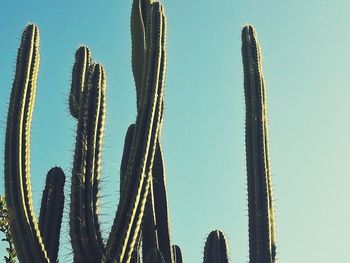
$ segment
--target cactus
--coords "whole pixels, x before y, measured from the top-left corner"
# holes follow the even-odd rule
[[[163,257],[160,251],[161,250],[154,248],[156,249],[151,249],[149,252],[147,257],[146,258],[145,263],[164,263],[166,262]]]
[[[73,70],[72,85],[70,97],[70,106],[72,117],[78,117],[77,137],[72,176],[70,224],[71,229],[70,233],[74,255],[75,262],[111,262],[115,260],[119,262],[130,262],[135,244],[138,239],[147,197],[150,193],[153,162],[159,139],[163,102],[163,82],[165,67],[165,52],[164,47],[165,35],[165,18],[162,5],[158,2],[147,2],[147,17],[144,21],[144,28],[146,45],[142,47],[143,53],[139,64],[133,64],[136,73],[135,77],[138,99],[137,107],[138,111],[136,123],[130,126],[126,136],[121,168],[121,191],[119,203],[113,226],[106,244],[102,241],[98,219],[97,205],[98,201],[98,187],[100,168],[100,156],[103,132],[105,107],[105,74],[102,66],[91,63],[90,51],[85,47],[80,47],[76,53],[76,60]],[[141,7],[141,1],[137,1]]]
[[[246,108],[246,155],[248,186],[249,237],[249,246],[250,262],[276,262],[275,228],[270,166],[269,162],[268,147],[267,112],[265,83],[262,70],[262,61],[261,52],[256,33],[254,29],[250,24],[243,28],[242,35],[242,52],[244,71],[244,85]]]
[[[207,240],[205,244],[204,253],[204,258],[203,263],[228,263],[228,252],[227,243],[223,233],[219,230],[215,230],[209,233]]]
[[[110,233],[105,244],[100,229],[98,212],[101,153],[104,129],[106,106],[106,75],[104,67],[100,64],[93,62],[90,51],[86,46],[79,47],[75,54],[69,103],[70,114],[77,119],[76,141],[71,183],[70,224],[70,235],[74,258],[74,262],[115,262],[120,263],[153,262],[182,263],[182,256],[180,248],[172,243],[170,236],[169,215],[167,200],[165,166],[160,137],[164,112],[163,96],[166,59],[166,20],[163,7],[159,2],[151,0],[133,0],[131,16],[132,58],[132,66],[137,96],[136,103],[137,115],[135,123],[130,125],[125,136],[124,147],[120,170],[120,199]],[[9,226],[16,251],[12,250],[9,236],[10,248],[13,258],[17,252],[19,262],[34,262],[43,263],[56,262],[59,244],[59,236],[63,210],[64,198],[63,192],[65,180],[64,172],[58,167],[52,168],[48,173],[42,199],[38,224],[33,211],[30,181],[30,129],[35,97],[36,85],[40,57],[39,50],[39,31],[37,26],[30,24],[24,30],[17,58],[16,73],[10,100],[7,124],[5,148],[5,187]],[[249,232],[249,246],[250,262],[276,263],[274,212],[268,151],[266,93],[262,69],[261,54],[255,30],[249,25],[242,30],[242,52],[244,71],[244,85],[246,108],[246,154],[248,186]],[[228,262],[228,251],[226,239],[221,231],[215,230],[208,235],[204,251],[203,263]]]
[[[39,31],[36,25],[30,24],[24,30],[18,52],[15,77],[11,94],[7,123],[5,147],[5,181],[6,201],[8,209],[10,228],[19,261],[24,262],[53,262],[57,256],[58,242],[48,244],[50,237],[48,231],[40,232],[34,213],[31,195],[30,174],[30,130],[36,90],[36,83],[40,59],[39,48]],[[50,178],[48,178],[48,182],[41,209],[43,221],[44,222],[58,222],[53,231],[56,240],[59,232],[62,213],[59,215],[52,211],[56,207],[63,207],[64,200],[61,195],[63,191],[63,184],[57,185],[50,184]],[[62,171],[61,176],[61,181],[64,176]],[[44,223],[42,229],[45,229]]]
[[[177,263],[181,263],[183,262],[182,257],[182,253],[180,247],[176,245],[172,245],[172,247],[174,258],[174,262]]]
[[[53,167],[48,173],[46,179],[46,183],[45,188],[43,192],[41,203],[41,208],[39,218],[39,228],[43,238],[43,242],[49,258],[51,262],[56,262],[58,254],[60,232],[62,220],[63,211],[64,203],[64,192],[65,176],[61,168],[57,167]]]

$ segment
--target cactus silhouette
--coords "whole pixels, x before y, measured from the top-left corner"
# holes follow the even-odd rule
[[[205,244],[204,253],[204,258],[203,263],[228,263],[228,249],[226,240],[223,233],[221,231],[215,230],[210,233]]]
[[[271,174],[269,160],[268,145],[267,112],[265,82],[262,70],[262,61],[261,52],[256,33],[254,29],[250,24],[243,28],[242,35],[242,52],[244,71],[244,85],[246,108],[246,156],[248,187],[249,236],[249,248],[250,262],[265,262],[267,263],[276,261],[275,231],[274,212],[271,181]]]

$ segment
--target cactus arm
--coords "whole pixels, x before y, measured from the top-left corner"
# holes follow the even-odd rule
[[[248,183],[249,236],[250,256],[250,262],[275,262],[275,237],[274,214],[273,202],[271,184],[271,173],[269,165],[267,127],[267,117],[265,88],[265,84],[262,71],[262,66],[261,53],[255,30],[249,25],[243,28],[242,37],[242,53],[244,69],[244,84],[246,107],[246,155]]]
[[[32,204],[30,180],[30,130],[32,114],[34,105],[37,77],[40,58],[39,49],[39,31],[36,25],[31,24],[26,27],[23,33],[21,41],[21,45],[18,51],[16,71],[15,77],[11,94],[7,123],[5,149],[5,181],[6,201],[8,205],[9,212],[10,226],[14,242],[18,257],[21,262],[49,262],[42,241],[34,213]]]
[[[174,257],[174,262],[177,263],[181,263],[183,262],[182,257],[182,253],[180,247],[176,245],[174,245],[172,246],[172,250]]]
[[[90,68],[89,84],[84,89],[81,102],[81,111],[79,116],[76,147],[75,151],[72,176],[71,208],[70,217],[70,233],[76,262],[99,262],[103,259],[105,254],[104,247],[98,223],[98,213],[97,209],[98,203],[98,186],[100,167],[101,149],[105,117],[105,93],[106,88],[105,73],[103,67],[98,64],[93,64]]]
[[[139,109],[135,126],[135,132],[131,154],[128,164],[127,175],[127,186],[128,192],[124,199],[120,200],[115,220],[107,244],[108,258],[116,258],[118,262],[128,262],[139,230],[149,186],[148,188],[150,175],[158,132],[159,128],[160,110],[163,93],[162,88],[158,86],[161,56],[161,38],[163,24],[162,15],[163,10],[159,2],[153,4],[153,11],[150,17],[150,34],[149,38],[150,42],[149,49],[147,49],[147,71],[146,77],[143,81],[144,85],[144,92],[142,92],[141,105]]]
[[[80,46],[77,50],[75,54],[75,62],[73,67],[72,76],[72,80],[70,93],[69,100],[69,107],[71,115],[78,120],[80,108],[80,103],[81,97],[83,93],[84,88],[88,79],[88,74],[89,68],[91,64],[91,53],[89,49],[84,46]]]
[[[203,262],[206,263],[228,263],[228,252],[227,243],[225,237],[221,231],[215,230],[209,234],[205,245],[204,252],[204,258]]]
[[[43,194],[41,202],[41,206],[39,220],[39,227],[42,237],[50,262],[57,262],[59,243],[60,232],[63,212],[64,202],[64,192],[65,176],[61,168],[57,167],[53,167],[48,173],[46,180],[46,185]]]

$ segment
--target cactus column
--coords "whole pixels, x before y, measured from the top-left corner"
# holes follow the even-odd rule
[[[21,44],[18,51],[15,77],[12,88],[8,114],[5,147],[5,180],[6,202],[8,207],[10,228],[18,258],[20,262],[28,263],[33,262],[42,263],[55,262],[57,257],[59,235],[64,201],[63,192],[65,177],[62,171],[58,168],[53,169],[49,174],[42,201],[41,216],[41,222],[40,227],[43,233],[40,233],[33,207],[30,180],[30,130],[36,90],[36,83],[38,72],[40,58],[39,49],[39,31],[36,25],[30,24],[25,29],[22,35]],[[52,229],[51,222],[57,222]],[[58,181],[58,184],[52,184],[51,181]],[[47,228],[51,228],[49,232]]]
[[[271,174],[269,161],[268,148],[267,116],[265,83],[262,70],[262,61],[260,48],[255,30],[252,26],[248,25],[243,28],[242,37],[242,52],[244,71],[244,85],[246,108],[246,157],[248,184],[249,236],[249,246],[250,262],[255,263],[268,263],[276,262],[275,230],[273,201],[271,183]]]

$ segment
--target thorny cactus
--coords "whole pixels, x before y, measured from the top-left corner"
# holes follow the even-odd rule
[[[131,28],[133,40],[133,65],[137,94],[137,116],[135,124],[130,125],[126,136],[121,168],[121,190],[119,203],[112,229],[106,244],[103,243],[98,220],[98,192],[99,186],[101,149],[104,126],[106,82],[105,71],[101,65],[92,63],[90,51],[85,47],[80,47],[76,53],[76,59],[73,70],[72,85],[70,97],[70,109],[72,116],[78,119],[76,145],[72,175],[70,225],[70,233],[75,262],[130,262],[136,244],[140,236],[141,222],[143,218],[146,202],[153,193],[152,175],[155,169],[160,169],[159,176],[163,176],[161,151],[159,140],[163,110],[163,88],[165,68],[165,44],[166,24],[163,7],[159,2],[139,1],[133,3]],[[143,45],[139,46],[135,44],[135,37],[143,39]],[[165,191],[165,187],[157,187],[157,191]],[[169,242],[169,256],[171,260],[171,247]]]
[[[38,226],[34,213],[31,194],[30,175],[30,130],[36,90],[36,83],[40,59],[39,48],[39,31],[36,25],[30,24],[25,29],[22,36],[20,47],[18,51],[15,78],[13,84],[9,106],[6,134],[5,149],[5,194],[9,217],[10,228],[19,261],[22,262],[55,262],[57,257],[59,235],[64,201],[63,194],[63,189],[65,177],[62,171],[58,168],[53,169],[49,173],[42,201],[40,226]]]
[[[261,52],[256,33],[254,29],[250,24],[243,28],[242,35],[242,52],[244,71],[244,85],[246,108],[246,156],[248,187],[248,202],[249,224],[249,248],[250,262],[263,262],[269,263],[276,262],[275,227],[270,164],[269,163],[268,140],[266,95],[265,82],[262,70],[262,59]]]
[[[132,5],[131,22],[132,48],[132,66],[137,94],[137,116],[135,124],[130,125],[126,134],[120,172],[120,198],[115,218],[106,245],[103,241],[98,218],[98,196],[100,173],[101,151],[105,119],[106,99],[106,74],[103,66],[92,61],[91,53],[87,47],[80,47],[76,52],[69,103],[71,115],[78,120],[74,160],[72,172],[70,215],[70,235],[74,258],[74,262],[115,262],[120,263],[153,262],[182,263],[181,248],[171,243],[167,201],[165,167],[160,139],[164,105],[163,96],[166,56],[166,22],[163,6],[158,2],[150,0],[134,0]],[[24,31],[18,53],[16,72],[9,108],[5,148],[5,179],[6,201],[8,208],[8,218],[13,239],[20,262],[56,262],[64,199],[63,192],[65,177],[61,169],[56,167],[49,171],[43,195],[38,226],[33,210],[31,197],[29,159],[31,117],[34,105],[36,84],[40,57],[39,52],[39,32],[36,25],[28,25]],[[262,75],[261,55],[254,28],[249,25],[244,28],[242,34],[242,51],[244,70],[244,84],[246,107],[246,145],[248,189],[250,262],[254,263],[261,262],[276,263],[274,214],[268,153],[266,95],[264,79]],[[204,250],[204,262],[228,262],[227,244],[222,231],[214,230],[209,235]],[[15,255],[14,249],[10,246],[11,254]]]

